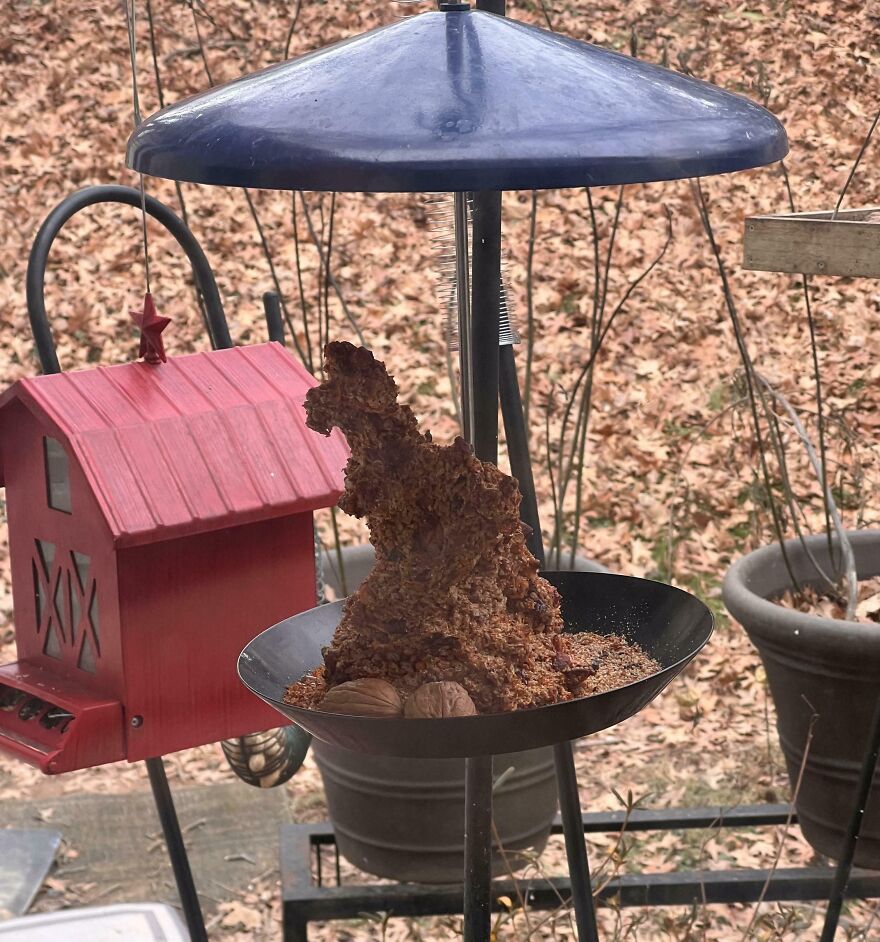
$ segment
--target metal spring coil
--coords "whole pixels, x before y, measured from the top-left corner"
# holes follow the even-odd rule
[[[437,253],[435,279],[437,283],[436,292],[444,313],[444,333],[451,350],[458,350],[458,311],[453,196],[448,193],[427,193],[423,196],[431,239]],[[502,252],[500,324],[499,322],[499,346],[520,343],[520,338],[514,326],[514,311],[510,297],[508,267],[510,262],[507,253]],[[468,216],[471,220],[472,199],[468,198]]]

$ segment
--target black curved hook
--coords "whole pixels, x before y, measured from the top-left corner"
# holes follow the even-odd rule
[[[36,235],[29,257],[26,279],[27,309],[43,373],[59,373],[60,367],[45,306],[44,293],[44,282],[49,250],[64,224],[76,213],[89,206],[100,203],[121,203],[141,209],[141,194],[138,189],[121,185],[100,185],[87,187],[72,194],[60,202],[48,215]],[[147,194],[145,198],[146,212],[160,223],[174,237],[189,259],[197,285],[204,299],[210,343],[213,349],[233,347],[232,342],[215,278],[207,258],[198,241],[182,220],[169,207]]]

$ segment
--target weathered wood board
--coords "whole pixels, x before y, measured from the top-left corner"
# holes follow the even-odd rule
[[[832,221],[832,211],[748,217],[745,223],[743,264],[745,269],[794,273],[847,276],[880,277],[880,206],[861,209],[841,211]],[[864,221],[870,214],[876,214],[876,221]]]

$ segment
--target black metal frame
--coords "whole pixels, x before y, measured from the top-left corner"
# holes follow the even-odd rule
[[[308,923],[336,919],[358,919],[368,912],[382,912],[403,918],[462,914],[462,886],[427,886],[408,884],[375,885],[355,884],[343,885],[333,829],[329,823],[286,825],[281,829],[281,865],[283,942],[308,942]],[[708,870],[629,874],[605,882],[596,895],[599,904],[623,907],[680,906],[786,901],[814,901],[828,898],[836,873],[832,867]],[[581,816],[582,833],[615,833],[626,823],[626,833],[704,828],[780,826],[788,822],[792,810],[786,805],[756,805],[724,810],[716,808],[687,808],[663,810],[634,810],[627,819],[623,812],[588,813]],[[528,878],[516,883],[509,879],[497,879],[491,883],[491,909],[497,912],[506,909],[498,900],[503,895],[515,900],[521,891],[532,910],[552,910],[573,899],[572,878]],[[846,890],[846,898],[880,897],[880,872],[854,870]],[[553,834],[563,833],[562,819],[556,818]],[[335,876],[334,885],[324,885],[328,869]],[[334,856],[330,868],[324,859],[329,848]],[[581,940],[589,938],[578,925]]]

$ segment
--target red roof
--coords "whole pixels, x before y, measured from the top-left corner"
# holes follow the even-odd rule
[[[334,505],[341,493],[348,448],[338,430],[326,439],[305,427],[304,393],[317,382],[280,344],[270,343],[176,357],[156,366],[140,362],[29,378],[18,381],[0,399],[0,409],[17,399],[37,415],[47,417],[84,472],[117,545],[137,545]]]

